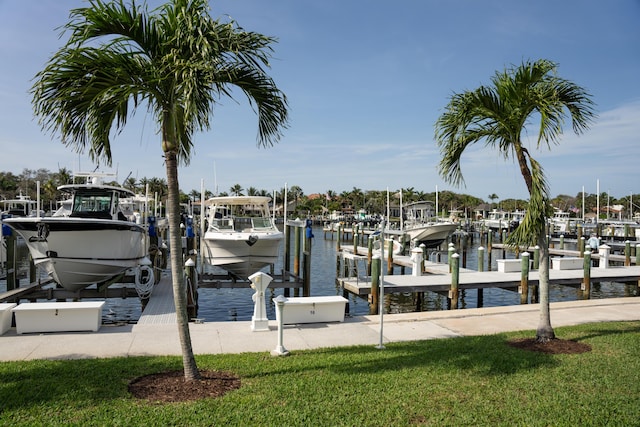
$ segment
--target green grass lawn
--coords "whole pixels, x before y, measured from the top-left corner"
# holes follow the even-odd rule
[[[181,369],[181,357],[143,357],[83,360],[8,362],[0,363],[0,425],[43,425],[190,426],[201,425],[318,426],[508,425],[547,426],[640,425],[640,322],[590,324],[556,329],[557,337],[580,341],[592,346],[592,352],[572,355],[551,355],[518,350],[507,345],[507,339],[534,336],[528,332],[388,344],[384,351],[368,346],[294,352],[288,357],[273,357],[265,353],[198,356],[199,369],[231,371],[241,378],[242,387],[221,397],[192,402],[163,404],[137,400],[128,393],[127,386],[130,380],[149,373]]]

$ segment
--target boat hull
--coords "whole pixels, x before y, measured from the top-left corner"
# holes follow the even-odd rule
[[[409,227],[405,229],[406,233],[409,235],[411,240],[417,245],[423,244],[429,248],[437,247],[439,245],[455,232],[459,225],[455,223],[429,223],[431,224],[418,225],[414,227]]]
[[[207,231],[204,236],[204,259],[207,264],[219,267],[242,279],[246,279],[254,273],[269,265],[275,264],[278,258],[280,245],[284,236],[282,232],[278,231],[258,233],[236,232],[217,232]]]
[[[93,284],[105,282],[118,276],[130,268],[138,266],[145,257],[145,231],[142,226],[128,221],[62,217],[49,217],[45,218],[12,218],[4,221],[25,240],[35,264],[42,267],[63,288],[74,291],[81,289]]]

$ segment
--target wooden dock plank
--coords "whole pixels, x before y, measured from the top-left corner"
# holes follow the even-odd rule
[[[147,304],[142,313],[137,323],[142,325],[147,324],[177,324],[176,313],[173,296],[173,290],[171,280],[171,276],[164,276],[155,286]]]

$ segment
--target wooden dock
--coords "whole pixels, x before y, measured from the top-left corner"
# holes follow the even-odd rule
[[[457,291],[473,289],[499,288],[518,292],[522,292],[522,272],[477,271],[459,267],[458,280],[455,287],[449,268],[449,264],[428,261],[424,263],[424,273],[420,276],[401,274],[384,274],[383,285],[385,293],[398,293],[409,292],[418,293],[428,291],[450,296],[453,289]],[[335,283],[341,287],[344,292],[360,296],[370,295],[375,299],[378,293],[377,289],[372,289],[372,278],[365,273],[368,257],[368,248],[344,244],[341,248],[343,262],[351,264],[339,268]],[[589,272],[589,283],[611,282],[632,283],[640,287],[640,266],[610,266],[606,268],[592,267]],[[584,269],[570,270],[558,270],[550,269],[549,274],[549,283],[583,288],[585,277]],[[393,255],[391,261],[394,266],[411,268],[413,264],[409,256]],[[526,286],[539,286],[539,271],[531,270],[526,277]],[[578,256],[578,251],[554,249],[554,255],[565,256]],[[623,263],[626,257],[610,255],[610,261]],[[498,249],[507,250],[501,244]],[[390,262],[386,256],[385,262]],[[586,295],[588,299],[588,288]]]
[[[428,291],[440,293],[447,292],[451,289],[452,276],[448,271],[448,265],[440,263],[440,267],[427,264],[426,269],[429,273],[421,276],[403,275],[384,275],[383,284],[385,293],[420,292]],[[480,272],[460,268],[459,273],[458,289],[462,290],[467,289],[499,288],[517,290],[521,283],[521,272],[507,273],[492,271]],[[591,283],[605,282],[640,283],[640,266],[631,266],[629,267],[610,267],[605,269],[591,268]],[[338,277],[336,282],[347,291],[360,296],[369,295],[371,291],[371,277]],[[583,280],[583,270],[550,270],[549,275],[550,283],[573,286],[580,286]],[[529,273],[528,280],[529,285],[537,285],[539,281],[539,272],[535,270]]]
[[[177,324],[176,312],[174,302],[171,275],[164,275],[154,287],[151,295],[137,323],[139,325],[166,324]]]

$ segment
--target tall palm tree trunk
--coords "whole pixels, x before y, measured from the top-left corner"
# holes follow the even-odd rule
[[[178,330],[183,359],[185,381],[198,380],[200,376],[192,349],[187,311],[187,300],[182,254],[182,241],[181,237],[179,203],[179,193],[177,157],[174,151],[165,151],[165,157],[168,191],[168,200],[167,205],[169,221],[169,233],[171,268],[174,302],[176,313]]]
[[[549,299],[549,258],[548,245],[546,233],[543,233],[538,239],[538,245],[540,249],[539,279],[540,311],[540,315],[539,322],[536,333],[536,339],[540,342],[546,342],[555,338],[555,334],[551,325]]]

